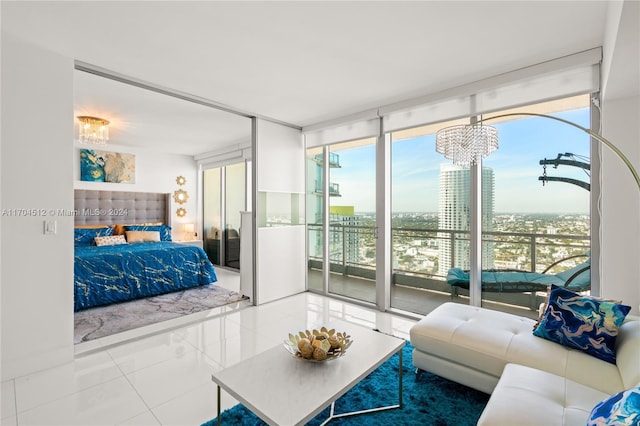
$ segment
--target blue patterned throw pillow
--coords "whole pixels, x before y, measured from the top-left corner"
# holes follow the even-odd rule
[[[160,241],[172,241],[171,234],[171,227],[166,225],[125,225],[125,231],[156,231],[160,233]]]
[[[113,227],[103,227],[99,228],[74,228],[74,246],[80,246],[95,245],[94,240],[96,237],[100,237],[109,236],[113,235],[114,231]]]
[[[566,289],[552,285],[549,295],[547,307],[533,334],[566,346],[577,349],[615,365],[615,344],[619,328],[631,308],[622,304],[601,300],[588,296],[584,296]]]
[[[616,394],[598,403],[591,412],[586,426],[618,425],[640,426],[640,387],[636,387]]]

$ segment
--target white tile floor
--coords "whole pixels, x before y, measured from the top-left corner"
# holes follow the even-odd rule
[[[140,336],[119,344],[111,342],[108,346],[77,354],[75,360],[69,364],[2,383],[1,425],[199,425],[216,416],[216,388],[210,378],[211,373],[281,343],[289,332],[327,325],[338,319],[380,330],[407,339],[414,320],[309,293],[303,293],[288,298],[262,305],[223,313],[216,317],[209,317],[146,337]],[[223,394],[221,410],[237,404],[232,398]]]

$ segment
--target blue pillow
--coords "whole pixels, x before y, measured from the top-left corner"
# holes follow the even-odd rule
[[[591,297],[582,295],[563,288],[552,285],[549,294],[548,303],[542,317],[532,334],[584,352],[610,363],[615,364],[615,344],[619,328],[631,308],[628,306]]]
[[[110,227],[103,227],[99,228],[74,228],[74,246],[86,246],[95,245],[94,240],[97,237],[110,236],[114,234],[114,228]]]
[[[172,241],[171,234],[171,227],[164,225],[125,225],[125,231],[156,231],[160,233],[160,241]]]
[[[609,425],[621,425],[640,426],[640,387],[636,387],[616,394],[598,403],[591,412],[586,426]]]

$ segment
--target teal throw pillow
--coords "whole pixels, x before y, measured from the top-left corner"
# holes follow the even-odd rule
[[[636,387],[616,394],[598,403],[591,412],[586,426],[618,425],[640,426],[640,387]]]
[[[552,284],[547,305],[542,317],[532,334],[584,352],[610,363],[615,364],[615,344],[619,328],[631,308],[625,305],[582,295]]]

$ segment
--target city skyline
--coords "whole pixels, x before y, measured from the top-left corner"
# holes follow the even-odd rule
[[[548,182],[544,185],[537,179],[543,172],[543,166],[538,163],[544,158],[553,159],[560,153],[571,153],[589,159],[589,137],[579,130],[549,119],[535,117],[514,120],[494,125],[499,130],[500,148],[484,160],[483,166],[493,168],[495,176],[495,213],[508,213],[589,214],[590,200],[588,191],[572,184],[560,182]],[[449,161],[435,151],[435,134],[392,142],[392,212],[435,212],[439,211],[438,202],[440,165]],[[353,205],[357,213],[375,212],[375,148],[373,144],[356,148],[334,151],[340,155],[341,169],[331,169],[331,182],[340,184],[341,198],[332,198],[331,205]],[[589,182],[589,178],[583,170],[567,166],[561,166],[557,169],[547,165],[547,175],[569,177]],[[589,128],[589,107],[556,114],[556,116]]]

